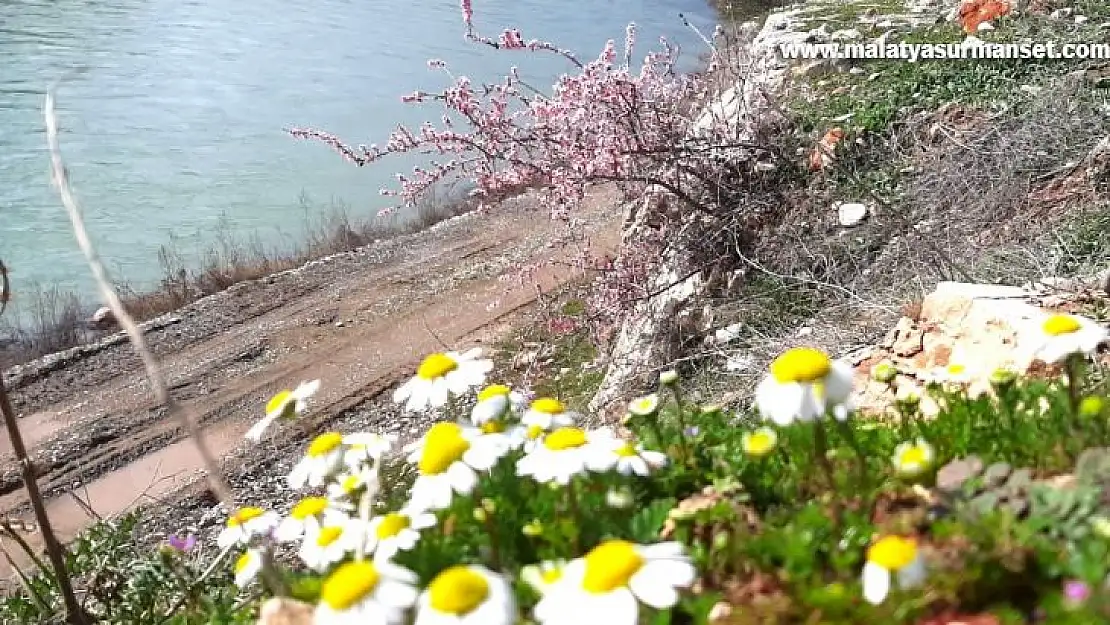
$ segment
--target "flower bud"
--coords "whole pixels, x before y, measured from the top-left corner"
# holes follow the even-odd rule
[[[677,371],[673,369],[660,372],[659,381],[661,385],[667,386],[677,384],[679,377]]]
[[[493,514],[496,512],[497,506],[496,502],[490,498],[483,498],[481,501],[481,506],[483,510],[489,514]]]
[[[990,376],[989,380],[991,384],[996,390],[1000,390],[1008,388],[1017,380],[1017,373],[1009,369],[1003,368],[997,368]]]
[[[480,508],[474,508],[472,513],[474,520],[480,522],[484,522],[488,520],[488,514],[484,509]]]
[[[884,360],[872,367],[871,375],[874,380],[881,383],[888,384],[892,382],[896,377],[898,373],[896,366],[890,360]]]
[[[1097,396],[1086,396],[1080,402],[1078,408],[1079,416],[1086,418],[1096,418],[1102,414],[1104,407],[1104,403],[1103,399]]]
[[[531,537],[537,537],[542,535],[544,530],[543,524],[537,519],[525,524],[522,529],[522,533],[526,536]]]

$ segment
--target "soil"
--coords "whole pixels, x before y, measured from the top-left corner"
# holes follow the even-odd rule
[[[278,506],[292,497],[282,480],[308,438],[323,430],[396,432],[403,442],[417,437],[428,425],[428,416],[404,414],[391,401],[391,392],[431,351],[466,348],[495,341],[544,293],[582,276],[572,265],[586,243],[538,208],[534,198],[521,196],[487,213],[463,215],[416,234],[380,241],[359,250],[313,261],[299,268],[235,286],[147,324],[146,339],[161,362],[175,399],[191,408],[203,424],[205,439],[222,462],[238,503]],[[145,531],[156,537],[167,532],[192,531],[206,538],[227,515],[205,486],[197,453],[178,425],[153,398],[138,359],[121,335],[5,371],[5,379],[47,503],[52,525],[63,540],[69,540],[99,517],[112,517],[140,505],[149,510]],[[280,390],[316,378],[323,384],[301,421],[250,445],[242,436],[262,414],[267,399]],[[7,436],[0,439],[0,519],[7,517],[35,548],[41,545]],[[612,252],[619,241],[620,213],[612,190],[599,189],[581,215],[591,255]],[[520,269],[539,264],[540,268],[521,282]]]

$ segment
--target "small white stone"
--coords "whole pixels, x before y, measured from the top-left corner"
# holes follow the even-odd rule
[[[865,71],[862,67],[853,66],[848,70],[850,74],[855,75],[860,75],[865,73]]]
[[[802,326],[797,332],[797,337],[805,337],[810,336],[813,332],[813,328],[808,326]]]
[[[778,167],[772,162],[761,161],[756,163],[754,169],[758,172],[766,172],[775,171]]]
[[[1060,8],[1055,10],[1050,13],[1050,17],[1054,19],[1061,19],[1066,18],[1072,15],[1073,11],[1072,7],[1066,7],[1064,8]]]
[[[714,337],[717,344],[726,344],[736,339],[739,335],[743,327],[743,323],[738,322],[730,325],[724,328],[718,329],[715,333]]]
[[[850,227],[858,225],[867,217],[868,211],[867,206],[861,203],[842,203],[837,208],[839,224],[844,227]]]
[[[995,28],[993,24],[989,22],[984,22],[980,23],[977,27],[977,32],[993,31]]]
[[[1075,23],[1080,25],[1085,23],[1090,19],[1086,16],[1082,15],[1077,15],[1073,17]]]

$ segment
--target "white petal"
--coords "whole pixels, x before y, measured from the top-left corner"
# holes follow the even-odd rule
[[[825,381],[825,398],[827,403],[835,405],[844,403],[851,396],[854,378],[854,370],[850,364],[840,360],[832,361],[832,368]]]
[[[259,442],[264,432],[273,422],[277,418],[277,414],[274,414],[266,416],[250,428],[245,435],[245,438],[254,442]]]
[[[395,403],[399,403],[409,399],[412,393],[416,378],[412,378],[397,388],[393,394],[393,400]]]
[[[447,403],[449,396],[449,390],[446,381],[442,379],[437,379],[430,386],[428,394],[428,402],[432,407],[439,408],[443,406]]]
[[[418,596],[418,592],[413,586],[384,578],[379,584],[375,592],[375,599],[384,605],[396,608],[407,608],[412,606],[415,602]]]
[[[447,469],[447,476],[454,491],[462,495],[467,495],[471,493],[477,485],[478,480],[476,474],[473,469],[462,463],[457,462]]]
[[[678,601],[678,592],[661,576],[652,575],[641,573],[633,576],[629,583],[629,588],[636,597],[648,606],[658,609],[665,609],[674,606]]]
[[[686,558],[686,551],[684,545],[678,541],[668,541],[664,542],[639,546],[637,549],[644,558],[649,560],[658,559],[665,559]]]
[[[870,562],[863,567],[862,577],[863,595],[866,601],[874,605],[879,605],[884,601],[889,592],[891,583],[891,577],[889,571],[882,567]]]

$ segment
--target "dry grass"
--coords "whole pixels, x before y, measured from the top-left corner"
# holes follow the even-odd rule
[[[867,144],[842,155],[837,169],[813,176],[784,190],[785,202],[771,215],[761,217],[736,287],[707,303],[712,310],[710,331],[741,321],[740,337],[725,346],[693,344],[681,363],[693,376],[690,390],[700,400],[743,403],[767,361],[793,344],[820,345],[837,354],[877,341],[903,312],[902,305],[919,299],[941,280],[1019,284],[1044,277],[1089,274],[1110,266],[1110,194],[1088,179],[1086,159],[1092,148],[1110,133],[1110,122],[1096,100],[1064,83],[1030,106],[1000,114],[955,106],[902,119],[885,137],[869,136]],[[853,228],[838,227],[834,201],[863,201],[874,211],[866,222]],[[740,215],[731,228],[745,232]]]
[[[312,216],[306,206],[306,234],[298,245],[283,249],[273,246],[257,235],[245,238],[233,236],[225,226],[210,245],[197,256],[190,258],[182,252],[175,240],[161,247],[158,258],[162,276],[156,288],[144,291],[125,284],[116,286],[127,309],[140,322],[178,309],[205,296],[224,290],[233,285],[299,266],[311,260],[360,248],[376,241],[421,231],[435,224],[474,209],[474,202],[449,195],[445,197],[430,196],[414,210],[359,220],[352,218],[344,207],[333,205],[326,212]],[[98,338],[104,331],[92,327],[87,320],[98,306],[80,300],[77,295],[54,286],[32,285],[17,286],[11,311],[0,319],[0,369],[27,362],[39,357],[76,346]]]

